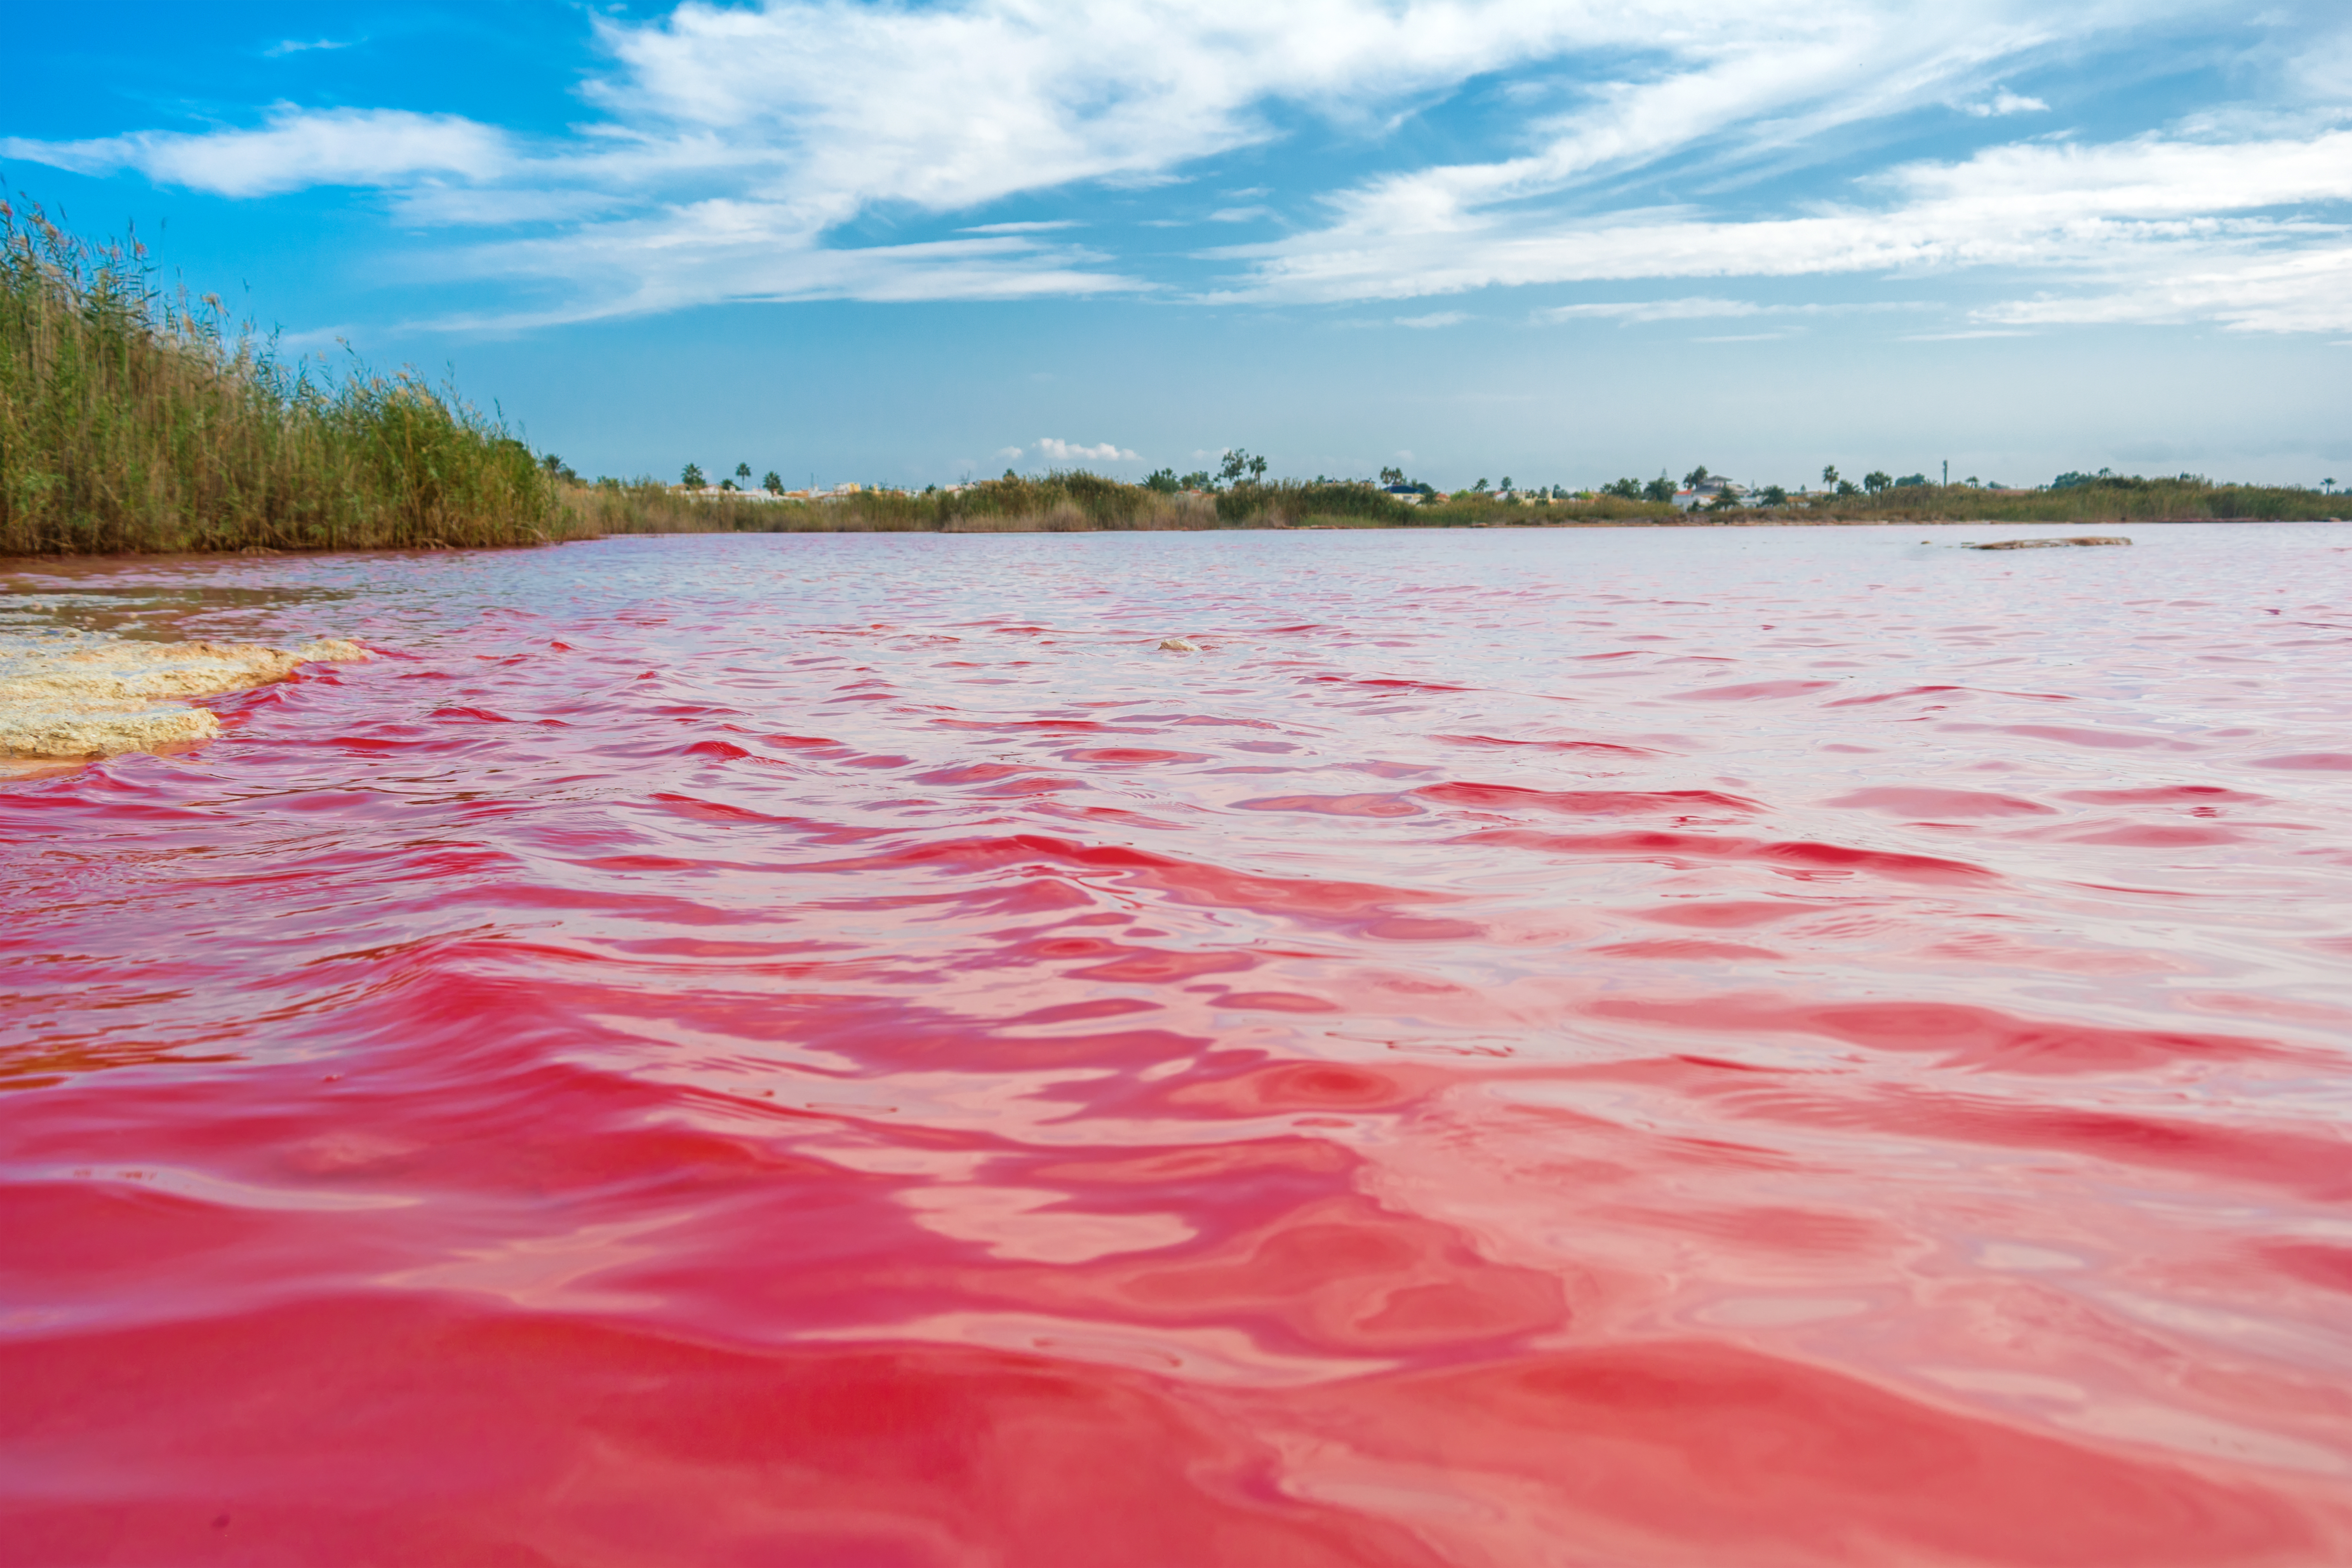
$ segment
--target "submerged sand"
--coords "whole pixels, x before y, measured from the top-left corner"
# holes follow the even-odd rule
[[[258,645],[203,642],[162,643],[86,636],[47,643],[0,648],[0,760],[18,763],[87,760],[210,738],[220,731],[215,713],[177,700],[228,694],[284,679],[306,662],[358,660],[371,657],[357,644],[338,638],[315,641],[288,651]]]

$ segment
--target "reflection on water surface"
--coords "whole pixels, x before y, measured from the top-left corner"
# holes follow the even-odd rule
[[[2131,551],[1966,553],[1907,530],[650,539],[501,554],[46,566],[8,578],[0,637],[65,625],[169,638],[355,637],[389,656],[220,700],[220,740],[0,787],[1,1172],[9,1534],[26,1561],[440,1561],[879,1563],[2305,1563],[2352,1555],[2352,1149],[2347,1149],[2352,814],[2345,533],[2324,526],[2143,526]]]

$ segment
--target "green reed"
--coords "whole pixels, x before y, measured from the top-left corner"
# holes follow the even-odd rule
[[[1791,505],[1761,514],[1745,510],[1729,514],[1734,521],[1989,521],[2078,523],[2230,521],[2320,521],[2346,516],[2347,498],[2304,488],[2220,483],[2191,476],[2149,479],[2116,476],[2057,489],[2020,491],[1990,490],[1958,485],[1899,487],[1871,496],[1792,498]]]
[[[1215,505],[1206,497],[1164,494],[1082,470],[983,482],[952,492],[865,491],[812,501],[751,500],[748,496],[685,494],[649,479],[564,487],[561,502],[583,531],[596,533],[776,532],[1061,532],[1213,529],[1219,525]]]
[[[1070,532],[1293,527],[1422,528],[1686,521],[1673,506],[1611,497],[1524,505],[1465,492],[1440,504],[1412,506],[1363,482],[1247,481],[1213,494],[1168,493],[1078,470],[985,481],[951,493],[859,492],[805,503],[683,493],[649,479],[564,488],[562,504],[591,533],[782,532]]]
[[[162,289],[147,249],[135,239],[100,246],[69,236],[35,205],[21,211],[0,200],[0,554],[492,545],[534,543],[573,532],[545,473],[501,424],[410,372],[377,375],[356,364],[338,377],[234,322],[218,297]]]

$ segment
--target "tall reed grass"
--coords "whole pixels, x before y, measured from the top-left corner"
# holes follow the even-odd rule
[[[236,324],[218,298],[162,289],[147,251],[137,240],[100,246],[70,237],[35,205],[21,210],[0,199],[0,554],[521,544],[575,532],[532,455],[497,421],[409,372],[380,376],[356,365],[338,377]]]

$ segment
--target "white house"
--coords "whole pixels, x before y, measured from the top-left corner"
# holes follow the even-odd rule
[[[1675,497],[1675,504],[1685,510],[1692,510],[1711,505],[1727,491],[1733,503],[1741,503],[1748,493],[1748,488],[1719,476],[1711,476],[1697,486],[1678,490]]]

